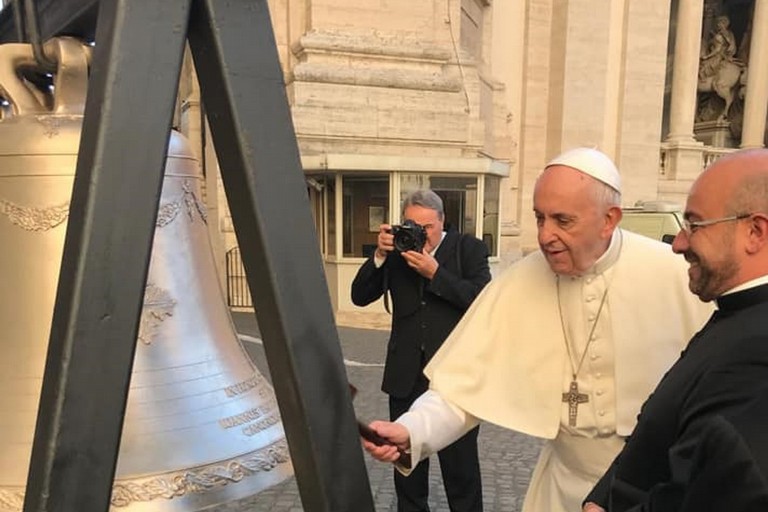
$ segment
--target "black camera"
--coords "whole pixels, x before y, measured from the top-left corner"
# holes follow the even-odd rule
[[[421,252],[425,245],[427,236],[424,227],[411,220],[405,220],[402,225],[396,225],[392,226],[391,232],[394,236],[393,243],[396,250],[400,252],[412,251]]]

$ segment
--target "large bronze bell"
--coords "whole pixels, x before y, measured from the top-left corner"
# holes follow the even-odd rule
[[[183,136],[173,132],[170,143],[118,463],[111,504],[113,510],[147,511],[196,510],[256,493],[292,475],[292,468],[273,390],[248,357],[238,339],[216,274],[200,190],[200,168]],[[51,88],[41,88],[29,79],[36,66],[30,45],[19,44],[0,45],[0,175],[0,399],[0,511],[21,511],[28,469],[75,168],[87,85],[89,47],[72,38],[55,38],[45,45],[46,54],[59,65]]]

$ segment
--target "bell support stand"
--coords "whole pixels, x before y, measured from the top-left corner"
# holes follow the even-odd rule
[[[109,506],[157,214],[170,129],[185,40],[189,38],[219,159],[224,183],[251,290],[260,290],[253,297],[304,508],[309,512],[366,512],[374,508],[309,206],[266,0],[101,0],[98,5],[94,55],[62,263],[24,506],[24,512],[103,512]],[[59,0],[56,15],[67,20],[66,5],[80,6],[82,1]],[[40,26],[51,25],[42,12]]]

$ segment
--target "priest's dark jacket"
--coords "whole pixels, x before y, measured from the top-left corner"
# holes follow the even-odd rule
[[[693,512],[716,511],[739,512],[768,512],[768,385],[765,385],[758,398],[742,411],[734,415],[726,414],[712,416],[686,432],[670,451],[671,482],[656,495],[650,509],[656,512]]]
[[[768,382],[768,285],[764,284],[717,298],[718,309],[706,325],[691,340],[679,359],[667,373],[642,407],[636,427],[612,465],[584,501],[597,503],[609,512],[753,511],[768,509],[758,504],[765,503],[765,436],[754,432],[768,429],[768,424],[760,422],[760,416],[750,416],[749,411],[761,405]],[[735,472],[716,478],[723,468],[717,468],[718,462],[740,468],[750,481],[734,481]],[[726,508],[713,508],[713,501],[708,502],[701,491],[711,498],[729,496],[733,501]],[[720,461],[712,460],[724,455],[723,443],[730,443],[734,449],[727,451],[729,459]],[[748,441],[743,434],[747,432],[753,433]],[[744,469],[746,463],[756,466]]]

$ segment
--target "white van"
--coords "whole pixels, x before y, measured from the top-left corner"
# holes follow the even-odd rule
[[[675,236],[682,228],[683,213],[681,205],[667,201],[638,201],[634,207],[623,207],[623,218],[619,227],[634,232],[671,244]]]

